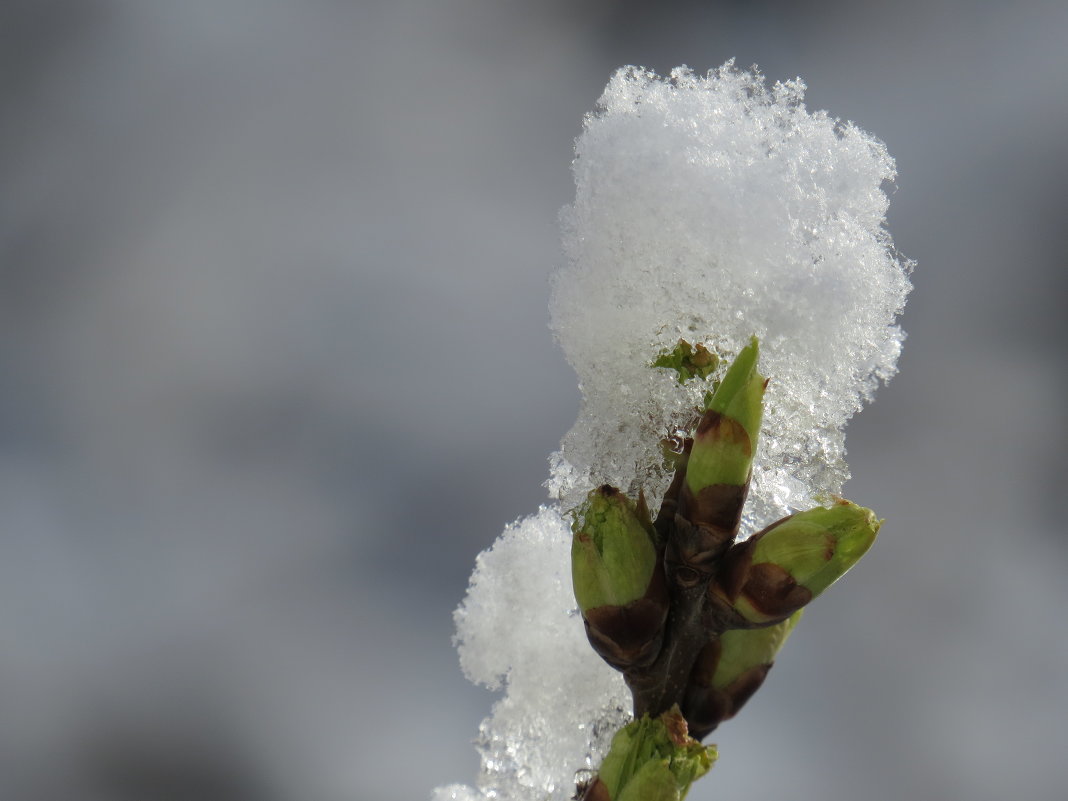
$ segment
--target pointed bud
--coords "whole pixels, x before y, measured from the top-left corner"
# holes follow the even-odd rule
[[[759,355],[759,345],[755,336],[749,344],[738,353],[710,401],[694,436],[694,443],[687,466],[687,486],[696,495],[705,487],[719,484],[742,485],[747,483],[762,420],[765,379],[757,370]]]
[[[666,560],[673,583],[684,589],[693,588],[707,581],[715,571],[716,565],[735,537],[748,490],[752,462],[762,417],[762,402],[766,381],[756,370],[759,353],[758,341],[754,338],[734,360],[699,421],[683,465],[676,473],[671,489],[677,496],[673,508],[673,535],[668,538]]]
[[[762,684],[773,664],[776,656],[803,613],[799,610],[779,624],[756,629],[737,629],[727,631],[704,647],[697,658],[684,695],[683,711],[696,740],[705,737],[722,722],[733,717]]]
[[[619,670],[651,663],[659,652],[668,610],[668,598],[654,532],[643,497],[636,506],[618,489],[605,485],[592,492],[576,517],[572,547],[572,573],[575,596],[585,621],[588,638],[596,651],[611,665]]]
[[[829,508],[820,507],[795,514],[779,521],[740,545],[729,554],[723,576],[712,592],[722,594],[745,620],[756,625],[763,625],[785,619],[823,591],[852,567],[872,545],[881,524],[872,511],[847,501],[841,500]]]

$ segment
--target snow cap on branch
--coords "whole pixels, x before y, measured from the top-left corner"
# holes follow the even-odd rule
[[[576,772],[596,766],[627,715],[629,696],[619,674],[599,660],[586,641],[570,583],[570,533],[562,512],[575,508],[599,485],[610,484],[635,497],[641,487],[655,509],[671,475],[658,443],[667,434],[688,429],[709,385],[699,379],[680,384],[676,372],[650,365],[684,339],[722,357],[714,381],[754,335],[760,339],[760,374],[770,379],[742,532],[747,533],[838,492],[846,476],[843,425],[894,371],[903,335],[895,323],[907,296],[909,264],[898,257],[884,228],[887,198],[883,187],[895,177],[894,164],[882,143],[853,125],[805,109],[800,80],[766,86],[762,75],[727,64],[703,77],[679,67],[667,79],[631,66],[615,73],[576,143],[574,203],[561,212],[567,263],[553,280],[552,329],[579,377],[583,400],[579,418],[554,456],[548,487],[560,503],[513,525],[478,560],[467,596],[456,614],[461,662],[468,678],[506,692],[480,730],[481,773],[476,787],[453,785],[437,789],[434,801],[566,801],[574,791]]]
[[[680,385],[672,372],[647,366],[682,338],[724,356],[723,366],[756,334],[761,343],[761,372],[771,379],[743,533],[839,491],[848,474],[844,459],[844,424],[894,371],[903,335],[895,323],[909,289],[909,264],[898,257],[884,228],[888,200],[883,188],[896,174],[884,144],[853,125],[805,109],[800,79],[767,87],[760,73],[736,70],[730,62],[704,78],[679,67],[667,79],[633,66],[616,71],[578,139],[574,164],[576,200],[561,213],[568,264],[555,275],[551,308],[553,329],[579,379],[583,400],[579,418],[554,456],[549,489],[568,508],[578,505],[591,488],[607,482],[634,495],[640,486],[655,500],[671,478],[657,444],[675,428],[686,428],[706,388],[699,380]]]

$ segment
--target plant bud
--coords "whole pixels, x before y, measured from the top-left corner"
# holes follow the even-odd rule
[[[694,437],[694,443],[687,466],[687,486],[695,496],[704,488],[719,484],[742,485],[748,482],[754,452],[760,429],[766,380],[756,369],[759,356],[759,344],[755,337],[737,355],[709,402]]]
[[[666,559],[674,582],[684,588],[696,586],[711,577],[717,563],[734,539],[748,490],[752,462],[762,417],[762,402],[766,381],[755,369],[760,351],[755,337],[736,357],[709,403],[696,428],[684,465],[677,474],[671,488],[678,496],[674,506],[674,535],[668,539]]]
[[[799,610],[779,624],[756,629],[741,629],[729,630],[707,644],[698,655],[685,692],[682,708],[694,738],[701,739],[713,731],[720,723],[733,717],[762,684],[773,664],[776,655],[803,613]]]
[[[643,764],[629,782],[625,785],[616,801],[679,801],[680,796],[678,785],[669,765],[669,759],[649,760]]]
[[[692,378],[706,379],[717,368],[719,357],[707,350],[703,344],[699,343],[695,347],[685,340],[680,339],[673,350],[661,352],[656,360],[652,363],[653,367],[671,369],[677,372],[677,380],[681,385]]]
[[[604,759],[597,777],[583,796],[584,801],[681,801],[693,781],[707,773],[716,758],[716,748],[703,746],[688,735],[685,721],[676,707],[656,718],[642,717],[624,726],[614,737],[609,752]]]
[[[654,531],[642,497],[636,507],[620,490],[605,485],[592,492],[576,517],[572,547],[572,573],[575,596],[581,610],[591,645],[609,664],[621,670],[651,663],[659,652],[668,611],[668,597]]]
[[[775,523],[731,551],[727,558],[724,572],[713,592],[722,594],[744,620],[757,625],[764,625],[785,619],[822,592],[852,567],[872,545],[881,524],[872,511],[842,499],[829,508],[821,507],[794,514]]]

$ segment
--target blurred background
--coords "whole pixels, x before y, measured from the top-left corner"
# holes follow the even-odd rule
[[[888,519],[875,550],[838,590],[818,602],[745,713],[715,733],[723,758],[691,799],[1064,799],[1068,780],[1067,537],[1064,529],[1066,336],[1065,186],[1068,181],[1068,6],[1061,0],[1002,3],[959,0],[659,2],[628,0],[184,0],[7,0],[0,7],[0,798],[33,801],[354,801],[427,799],[433,785],[473,781],[478,765],[471,741],[494,696],[464,682],[451,645],[452,617],[478,550],[545,500],[546,459],[578,414],[576,381],[547,330],[548,275],[561,260],[555,214],[571,197],[572,142],[614,68],[631,62],[663,71],[683,62],[702,72],[734,57],[775,80],[804,77],[809,102],[884,138],[900,169],[889,224],[899,250],[917,262],[900,374],[849,427],[851,480],[845,493]]]

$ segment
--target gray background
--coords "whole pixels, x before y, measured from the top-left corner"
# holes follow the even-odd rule
[[[0,7],[0,796],[6,799],[399,801],[426,798],[434,785],[473,779],[478,764],[469,742],[493,697],[463,680],[450,644],[451,618],[477,551],[544,500],[545,459],[577,415],[576,382],[547,330],[547,276],[560,259],[555,213],[571,197],[571,144],[614,67],[633,62],[663,71],[683,62],[702,72],[734,56],[773,79],[806,78],[809,105],[855,121],[885,140],[901,171],[889,223],[898,248],[918,262],[900,374],[850,426],[851,497],[888,518],[877,546],[859,569],[814,607],[747,711],[715,734],[723,759],[691,799],[1063,799],[1068,785],[1064,522],[1065,185],[1068,174],[1068,7],[1060,0],[1002,3],[955,0],[656,3],[565,0],[211,1],[9,0]]]

